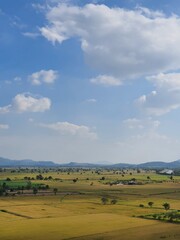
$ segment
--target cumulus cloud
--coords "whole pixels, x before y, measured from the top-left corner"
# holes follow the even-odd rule
[[[0,107],[0,114],[5,114],[9,112],[10,112],[12,106],[10,105],[6,105],[8,106]]]
[[[100,75],[95,78],[90,79],[90,82],[94,84],[108,86],[118,86],[122,84],[119,79],[116,78],[112,76],[104,75]]]
[[[29,93],[21,93],[23,94],[18,94],[13,98],[12,103],[6,106],[2,107],[0,107],[0,113],[19,112],[19,113],[26,112],[43,112],[50,109],[51,104],[51,100],[48,98],[44,97],[34,96]]]
[[[136,100],[136,104],[149,115],[153,115],[160,116],[170,112],[173,110],[180,108],[180,98],[179,94],[174,94],[176,95],[169,94],[166,92],[160,92],[155,94],[154,95],[152,91],[150,94],[141,96],[141,97]]]
[[[49,98],[41,97],[34,97],[29,94],[23,94],[25,93],[16,95],[14,99],[12,105],[14,109],[18,112],[43,112],[50,109],[51,103],[50,99]]]
[[[148,17],[149,18],[153,18],[151,19],[155,18],[160,17],[165,17],[165,14],[163,12],[159,11],[153,11],[145,7],[138,6],[136,9],[138,11],[142,14]]]
[[[165,89],[163,90],[170,91],[180,91],[180,73],[159,73],[159,74],[147,77],[145,78],[150,81],[158,88]]]
[[[56,4],[58,5],[48,8],[46,16],[48,24],[40,28],[41,34],[50,41],[55,44],[56,42],[61,43],[70,38],[76,37],[80,40],[82,50],[88,63],[103,74],[116,77],[123,80],[149,74],[156,74],[160,72],[170,71],[175,69],[179,69],[180,63],[180,18],[174,15],[170,16],[166,16],[162,13],[143,8],[132,10],[127,10],[117,7],[111,8],[107,6],[103,5],[88,4],[82,7],[74,6],[63,4]]]
[[[55,83],[53,82],[57,79],[58,75],[57,71],[51,70],[41,70],[38,72],[36,72],[30,75],[29,75],[28,79],[30,80],[33,85],[41,85],[43,83],[50,84]]]
[[[38,125],[45,128],[48,128],[56,131],[63,134],[77,135],[82,137],[86,137],[91,139],[95,139],[97,138],[97,134],[91,131],[89,127],[82,125],[77,125],[67,122],[58,122],[50,124],[46,124],[42,123]]]
[[[0,124],[0,129],[6,130],[9,129],[9,125],[5,124]]]
[[[156,89],[150,93],[145,95],[143,95],[136,100],[136,103],[144,110],[149,114],[151,115],[155,115],[159,116],[168,113],[173,110],[180,108],[180,73],[169,73],[163,74],[165,73],[161,73],[156,75],[150,76],[146,78],[147,80],[152,82]]]

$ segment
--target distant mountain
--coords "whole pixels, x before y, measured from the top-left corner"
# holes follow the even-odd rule
[[[138,164],[138,167],[141,168],[166,168],[167,167],[167,163],[158,161],[156,162],[148,162],[140,164]]]
[[[65,164],[59,164],[59,167],[67,167],[71,168],[75,167],[90,168],[102,167],[107,168],[134,168],[151,169],[158,169],[169,168],[167,169],[176,168],[180,168],[180,160],[176,160],[178,161],[168,162],[170,163],[164,162],[159,162],[161,161],[153,162],[148,162],[140,164],[132,164],[126,163],[108,164],[104,164],[86,163],[82,163],[72,162]]]
[[[160,161],[154,162],[149,162],[141,164],[136,165],[140,168],[150,168],[148,169],[152,168],[150,169],[161,168],[180,168],[180,160],[175,161],[166,163],[168,162],[158,162]]]
[[[27,159],[23,160],[12,160],[5,158],[0,157],[0,167],[55,167],[59,165],[54,163],[55,162],[49,161],[35,161]]]
[[[174,161],[170,163],[169,163],[168,167],[171,168],[171,167],[174,168],[180,168],[180,160],[175,160],[177,161]]]
[[[79,167],[90,168],[99,167],[103,167],[107,165],[103,164],[99,164],[89,163],[84,163],[70,162],[71,163],[63,164],[59,164],[60,167],[70,167],[68,168]]]
[[[133,168],[152,169],[162,169],[166,168],[169,169],[180,168],[180,160],[175,161],[171,162],[159,162],[161,161],[153,162],[149,162],[138,164],[119,163],[110,165],[111,164],[105,164],[85,163],[81,163],[73,162],[62,164],[57,164],[51,161],[34,161],[29,159],[19,160],[13,160],[5,158],[0,157],[0,167],[66,167],[71,168],[75,167],[88,168],[99,168],[103,167],[108,168]]]
[[[116,163],[118,164],[109,165],[115,168],[135,168],[138,166],[135,164],[121,163]]]

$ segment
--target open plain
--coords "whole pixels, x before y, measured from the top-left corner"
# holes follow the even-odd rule
[[[36,240],[47,239],[94,239],[98,240],[109,239],[121,239],[125,240],[136,239],[145,239],[149,240],[153,239],[172,239],[177,240],[180,238],[179,221],[173,222],[168,219],[159,219],[155,217],[147,220],[146,216],[152,216],[164,213],[173,212],[177,212],[180,207],[180,176],[173,176],[173,179],[166,175],[159,175],[152,171],[121,170],[91,169],[66,169],[62,170],[54,169],[40,169],[36,170],[28,169],[22,171],[17,169],[14,171],[8,169],[0,173],[0,181],[1,187],[5,182],[7,192],[0,197],[0,217],[1,221],[0,228],[0,239],[5,240],[38,239]],[[165,210],[163,203],[170,203],[170,209]],[[26,189],[26,186],[31,183],[32,188]],[[38,176],[42,176],[40,181]],[[36,186],[37,191],[33,191]]]

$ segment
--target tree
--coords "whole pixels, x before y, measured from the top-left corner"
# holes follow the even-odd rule
[[[140,205],[138,206],[143,208],[145,206],[142,204],[138,204]]]
[[[111,199],[111,204],[114,205],[118,202],[116,201],[118,200],[114,199],[112,201]]]
[[[55,188],[53,189],[55,196],[57,194],[58,190],[59,189]]]
[[[31,181],[28,181],[27,184],[26,189],[29,189],[27,190],[31,189],[32,185]]]
[[[150,202],[152,201],[148,202],[149,207],[152,207],[154,203],[155,202]]]
[[[43,180],[44,179],[42,175],[40,174],[36,176],[36,179],[39,180]]]
[[[4,191],[7,189],[7,186],[5,182],[4,181],[2,187]]]
[[[169,203],[165,203],[162,205],[166,211],[170,209],[170,204]]]
[[[24,186],[21,187],[22,195],[24,191]]]
[[[38,190],[35,186],[33,189],[33,194],[36,195],[38,191]]]
[[[108,203],[109,199],[108,201],[108,198],[104,197],[101,198],[102,204],[104,204],[104,205]]]
[[[2,197],[4,192],[2,187],[0,185],[0,197],[1,195]]]

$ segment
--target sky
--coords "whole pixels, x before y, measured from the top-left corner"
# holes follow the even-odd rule
[[[178,0],[93,0],[15,0],[0,0],[0,156],[15,159],[51,160],[58,163],[73,162],[112,163],[139,163],[153,161],[173,161],[180,158],[180,26],[180,4]]]

